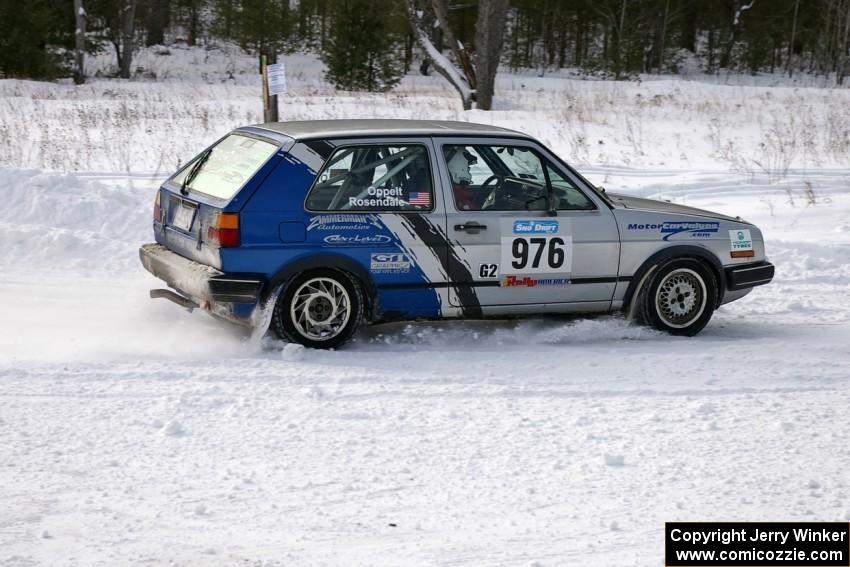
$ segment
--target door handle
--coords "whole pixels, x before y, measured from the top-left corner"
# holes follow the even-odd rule
[[[454,231],[464,231],[471,234],[477,234],[482,230],[486,230],[487,226],[473,221],[463,224],[459,224],[454,226]]]

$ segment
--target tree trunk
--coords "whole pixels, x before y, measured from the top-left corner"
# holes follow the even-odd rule
[[[464,110],[470,110],[475,92],[462,72],[453,65],[434,45],[424,27],[422,19],[423,11],[417,9],[415,0],[408,0],[407,12],[408,20],[414,35],[423,51],[424,55],[432,62],[434,69],[448,81],[458,92],[461,98]],[[450,32],[450,30],[443,29],[443,33]],[[450,37],[447,33],[446,38]]]
[[[615,79],[620,79],[624,68],[622,61],[624,39],[625,19],[627,0],[622,0],[619,22],[614,27],[612,35],[613,65],[614,67]]]
[[[793,50],[796,32],[799,4],[799,0],[796,0],[795,5],[790,40],[788,45],[788,49],[786,63],[786,70],[790,78],[793,72],[792,67],[792,62]]]
[[[121,57],[120,76],[126,79],[130,79],[133,50],[135,14],[136,0],[125,0],[121,13],[122,52]]]
[[[457,40],[449,25],[448,14],[448,7],[445,0],[432,0],[432,5],[436,16],[445,38],[457,62],[463,71],[471,88],[475,91],[477,82],[474,69],[468,53],[461,42]],[[482,9],[479,5],[479,14]]]
[[[664,15],[662,23],[660,43],[660,47],[658,52],[657,65],[658,72],[662,72],[665,57],[666,41],[669,12],[669,8],[670,0],[666,0],[665,5]]]
[[[76,22],[75,31],[75,63],[73,77],[74,83],[78,85],[85,83],[84,60],[85,51],[86,13],[83,6],[83,0],[74,0],[75,22]]]
[[[714,59],[715,39],[715,35],[714,28],[710,28],[708,31],[708,71],[713,73],[714,69]]]
[[[849,1],[845,8],[846,12],[844,16],[845,19],[844,24],[843,39],[841,43],[841,50],[842,56],[840,65],[837,73],[836,80],[838,85],[842,85],[850,67],[850,3]]]
[[[146,19],[146,46],[159,45],[165,45],[164,32],[169,20],[170,0],[149,0],[149,10]]]
[[[404,48],[404,73],[407,74],[411,67],[413,56],[413,49],[414,39],[411,33],[408,32],[405,37]]]
[[[578,11],[576,15],[576,33],[574,57],[574,62],[575,66],[580,67],[583,60],[583,34],[584,26],[581,11]]]
[[[698,21],[698,7],[697,0],[682,0],[681,4],[682,8],[680,47],[684,48],[693,53],[697,52],[696,51],[697,21]]]
[[[749,4],[741,5],[736,9],[731,28],[730,36],[728,41],[721,56],[720,63],[720,68],[728,68],[731,62],[732,51],[738,38],[739,26],[741,18],[744,13],[752,8],[756,0],[750,0]]]
[[[277,122],[279,119],[279,114],[278,95],[272,95],[268,97],[268,102],[269,108],[264,110],[264,122]],[[272,46],[265,46],[263,49],[267,57],[267,65],[276,64],[277,62],[277,54],[276,49]]]
[[[505,21],[508,5],[508,0],[479,0],[478,19],[476,26],[476,56],[477,90],[476,96],[477,108],[484,110],[491,110],[495,79],[502,52]]]
[[[559,27],[558,44],[558,69],[563,68],[566,64],[566,54],[567,32],[567,26],[564,20]]]
[[[187,44],[189,46],[195,46],[197,43],[199,32],[200,19],[198,2],[196,0],[192,0],[190,3]]]

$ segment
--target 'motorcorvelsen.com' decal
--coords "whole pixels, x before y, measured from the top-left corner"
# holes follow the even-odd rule
[[[713,234],[718,232],[720,223],[712,221],[664,221],[660,223],[629,223],[626,228],[630,231],[656,231],[663,236],[662,240],[667,241],[672,237],[680,234],[685,235],[691,238],[708,238]]]

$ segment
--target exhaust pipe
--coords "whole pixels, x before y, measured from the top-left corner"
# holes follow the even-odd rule
[[[151,299],[155,299],[160,298],[167,299],[175,303],[191,312],[195,309],[201,307],[199,304],[192,300],[179,294],[167,289],[153,289],[148,292]]]

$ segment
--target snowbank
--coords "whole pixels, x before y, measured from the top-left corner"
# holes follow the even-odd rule
[[[440,76],[407,75],[394,92],[383,94],[337,92],[322,79],[323,66],[308,55],[285,56],[290,94],[280,99],[280,120],[372,117],[478,121],[520,130],[539,138],[571,163],[649,168],[700,169],[763,173],[780,180],[789,169],[845,167],[850,159],[850,89],[732,85],[661,78],[636,82],[597,81],[503,73],[497,77],[495,111],[463,111],[457,95]],[[0,145],[0,166],[65,170],[169,173],[233,127],[263,121],[257,61],[233,49],[174,48],[165,56],[152,49],[139,53],[140,66],[155,69],[157,80],[94,79],[82,86],[7,80],[0,81],[0,135],[15,143]],[[100,70],[105,63],[98,57],[94,66]]]

